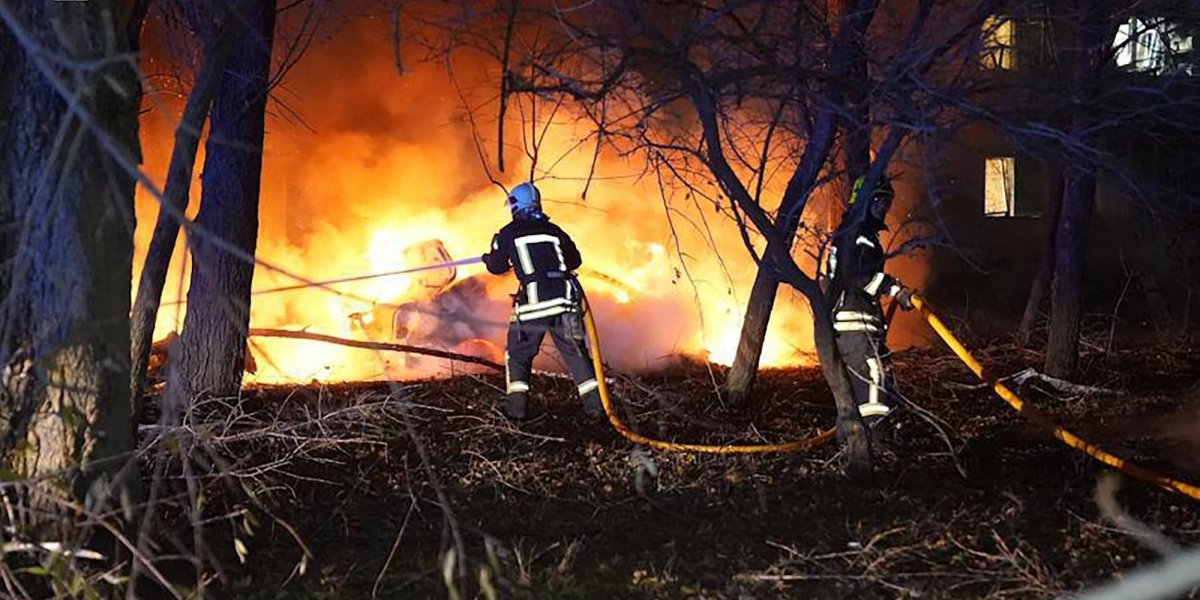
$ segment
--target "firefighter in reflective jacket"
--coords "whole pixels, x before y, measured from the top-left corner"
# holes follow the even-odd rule
[[[880,302],[881,295],[887,294],[907,310],[912,308],[911,292],[884,271],[885,256],[878,233],[886,228],[885,218],[895,194],[891,186],[885,179],[870,195],[863,214],[855,220],[855,203],[867,195],[861,190],[864,178],[860,177],[856,182],[841,226],[835,236],[828,256],[826,273],[830,278],[833,318],[837,346],[849,371],[854,397],[864,422],[872,432],[872,438],[888,437],[887,430],[879,427],[896,403],[888,392],[892,385],[889,369],[889,351],[886,345],[887,328]]]
[[[581,266],[581,256],[573,240],[542,212],[539,191],[532,183],[526,182],[515,187],[506,199],[514,219],[494,236],[491,248],[482,258],[489,272],[500,275],[513,268],[520,284],[514,299],[514,310],[507,335],[506,366],[507,395],[504,406],[505,413],[512,419],[523,419],[526,415],[532,363],[547,332],[551,335],[576,384],[586,414],[594,419],[603,415],[596,377],[585,341],[580,302],[580,287],[572,272]]]

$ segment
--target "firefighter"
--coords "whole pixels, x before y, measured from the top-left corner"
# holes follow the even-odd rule
[[[843,216],[842,224],[834,235],[828,255],[826,273],[830,280],[833,319],[837,346],[849,372],[853,393],[860,414],[874,441],[886,442],[893,436],[885,418],[896,405],[890,392],[893,382],[889,372],[890,360],[886,341],[888,324],[882,311],[880,299],[885,293],[906,310],[912,309],[912,292],[884,271],[885,256],[878,233],[886,229],[885,218],[894,197],[894,192],[889,182],[884,180],[869,194],[862,190],[864,178],[859,176],[854,185],[849,207]],[[857,202],[868,202],[869,206],[858,208]]]
[[[489,272],[498,275],[513,269],[519,282],[508,332],[505,357],[507,390],[504,411],[512,419],[526,418],[532,363],[547,332],[551,335],[574,380],[586,414],[593,419],[603,415],[597,381],[585,340],[580,299],[581,289],[573,272],[581,266],[581,256],[573,240],[542,212],[540,191],[529,181],[515,187],[506,198],[513,219],[493,237],[491,251],[481,256]]]

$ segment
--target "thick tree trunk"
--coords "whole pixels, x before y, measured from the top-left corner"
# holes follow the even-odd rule
[[[193,264],[178,362],[170,366],[167,403],[169,411],[181,407],[197,394],[232,395],[240,389],[248,329],[250,293],[254,265],[219,246],[210,237],[219,238],[252,256],[256,246],[265,116],[275,13],[275,0],[255,0],[245,10],[246,35],[240,36],[213,102],[202,184],[202,197],[197,223],[204,232],[191,237]]]
[[[748,301],[738,346],[726,383],[727,398],[734,404],[745,403],[751,391],[761,357],[762,350],[780,280],[779,270],[776,266],[777,242],[768,243]],[[833,143],[837,119],[832,109],[825,109],[818,118],[818,123],[799,169],[800,173],[793,181],[807,182],[794,187],[806,188],[816,179]],[[777,239],[786,240],[786,247],[781,254],[790,254],[791,246],[809,190],[802,191],[790,190],[791,196],[785,193],[785,202],[776,225]],[[802,194],[804,198],[794,197]]]
[[[869,86],[868,80],[869,74],[862,37],[850,39],[851,57],[847,71],[845,91],[846,109],[840,125],[842,140],[842,158],[844,165],[847,190],[852,189],[853,182],[859,177],[867,174],[870,164],[871,125],[869,99],[867,93]],[[839,18],[843,17],[851,11],[853,2],[849,0],[841,0],[837,5]],[[832,209],[830,214],[837,214]]]
[[[163,288],[180,229],[179,216],[185,212],[188,204],[197,148],[214,92],[221,81],[225,65],[242,28],[240,19],[227,19],[218,37],[206,50],[203,65],[196,76],[195,83],[175,132],[175,140],[162,201],[175,209],[171,211],[160,208],[152,238],[144,263],[131,316],[131,396],[134,400],[135,414],[139,405]]]
[[[1039,263],[1039,269],[1032,284],[1018,329],[1018,339],[1021,344],[1028,344],[1045,296],[1050,286],[1054,271],[1056,248],[1055,240],[1065,189],[1065,182],[1063,174],[1058,174],[1056,187],[1051,195],[1051,201],[1046,216],[1045,244],[1042,257]]]
[[[1056,235],[1054,277],[1051,289],[1051,314],[1045,364],[1046,374],[1064,379],[1072,377],[1077,364],[1079,332],[1082,306],[1087,237],[1095,200],[1096,182],[1096,163],[1089,153],[1083,152],[1067,166],[1065,174],[1065,191]],[[1099,83],[1108,48],[1107,21],[1109,17],[1104,0],[1080,0],[1076,5],[1081,12],[1079,19],[1078,51],[1075,62],[1074,87],[1075,113],[1072,118],[1072,132],[1076,143],[1085,148],[1094,148],[1098,140],[1092,126],[1095,119],[1091,105]]]
[[[772,249],[768,248],[764,255],[763,264],[757,272],[746,307],[743,323],[735,356],[727,377],[726,386],[727,400],[734,405],[744,405],[748,402],[760,361],[765,338],[779,285],[779,281],[774,268],[767,263]]]
[[[12,146],[7,143],[11,136],[10,129],[15,108],[14,103],[18,89],[24,54],[18,54],[16,40],[9,33],[4,23],[0,20],[0,142],[5,143],[0,148],[0,169],[0,173],[12,172],[15,167],[10,164],[12,158],[8,153]],[[14,189],[7,177],[0,177],[0,308],[12,287],[12,259],[15,250],[17,229],[15,217],[16,206],[13,197]],[[6,324],[0,320],[0,336],[4,336]],[[0,337],[0,352],[7,343],[6,337]],[[0,311],[0,319],[4,315]]]
[[[12,22],[0,22],[0,114],[0,216],[3,307],[0,317],[0,457],[21,476],[63,481],[77,495],[102,503],[115,490],[111,484],[129,462],[134,443],[128,384],[129,331],[128,322],[134,222],[134,179],[117,163],[115,151],[127,165],[139,162],[137,121],[140,86],[133,65],[113,58],[129,52],[127,33],[115,0],[96,0],[86,3],[29,2],[5,9],[6,16],[55,56],[67,56],[87,64],[108,64],[97,69],[68,72],[9,36]],[[71,111],[62,95],[64,88],[80,111]],[[112,143],[102,146],[97,129]]]
[[[695,86],[689,91],[703,130],[707,165],[726,193],[746,210],[749,217],[767,240],[768,257],[758,275],[785,280],[809,299],[814,315],[814,331],[819,358],[830,382],[839,411],[839,434],[847,444],[849,463],[845,472],[857,479],[870,472],[869,444],[850,390],[849,381],[839,353],[834,346],[831,317],[816,278],[805,274],[790,257],[790,248],[802,214],[833,146],[839,120],[837,111],[843,103],[839,87],[831,84],[825,91],[825,103],[815,119],[802,156],[785,189],[782,201],[774,221],[762,213],[757,198],[751,195],[724,156],[721,129],[717,116],[719,108],[710,90],[704,86]],[[830,59],[832,73],[844,76],[853,60],[847,39],[861,38],[873,18],[877,3],[873,0],[859,0],[836,33]],[[750,371],[750,381],[762,347],[759,343],[741,356],[754,355],[754,363],[737,365]],[[880,165],[885,164],[899,141],[899,135],[889,145],[885,143],[880,154]],[[754,313],[754,304],[772,304],[773,295],[764,292],[752,300],[748,314]],[[769,289],[767,285],[755,286],[761,291]],[[766,319],[759,319],[763,332]]]
[[[1051,295],[1052,307],[1046,352],[1045,371],[1048,375],[1065,379],[1073,375],[1078,360],[1078,344],[1082,304],[1087,234],[1093,210],[1096,186],[1094,168],[1081,165],[1069,168],[1063,207],[1056,238],[1056,254]]]

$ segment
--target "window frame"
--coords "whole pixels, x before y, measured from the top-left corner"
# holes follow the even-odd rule
[[[1182,72],[1189,75],[1196,74],[1195,62],[1187,61],[1187,57],[1195,55],[1195,33],[1182,33],[1185,24],[1172,21],[1167,18],[1144,15],[1134,15],[1118,24],[1112,43],[1113,61],[1118,68],[1125,71],[1161,75],[1176,72]]]
[[[1023,216],[1017,209],[1017,161],[1015,155],[985,155],[984,164],[983,209],[982,213],[984,218],[991,219],[999,219]],[[1004,205],[1004,210],[994,210],[1000,205],[994,201],[997,196],[993,193],[997,182],[1004,187],[1000,191],[1000,198]],[[994,168],[996,164],[1001,165],[999,169]]]
[[[989,71],[1014,71],[1018,69],[1019,63],[1017,51],[1018,47],[1018,36],[1017,19],[1010,15],[996,14],[987,17],[982,25],[979,63],[982,68]]]

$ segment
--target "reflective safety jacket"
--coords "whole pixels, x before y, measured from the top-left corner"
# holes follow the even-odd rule
[[[886,328],[879,299],[883,294],[894,295],[903,289],[896,280],[884,272],[885,255],[879,237],[880,225],[875,221],[869,219],[861,225],[838,234],[834,239],[828,255],[826,272],[835,295],[833,307],[834,329],[839,332],[885,333]]]
[[[520,284],[515,300],[514,320],[520,321],[547,317],[578,310],[578,295],[571,272],[581,266],[581,256],[574,242],[564,231],[547,218],[533,219],[516,218],[500,230],[493,238],[491,250],[482,257],[488,271],[494,274],[502,274],[513,268]]]

